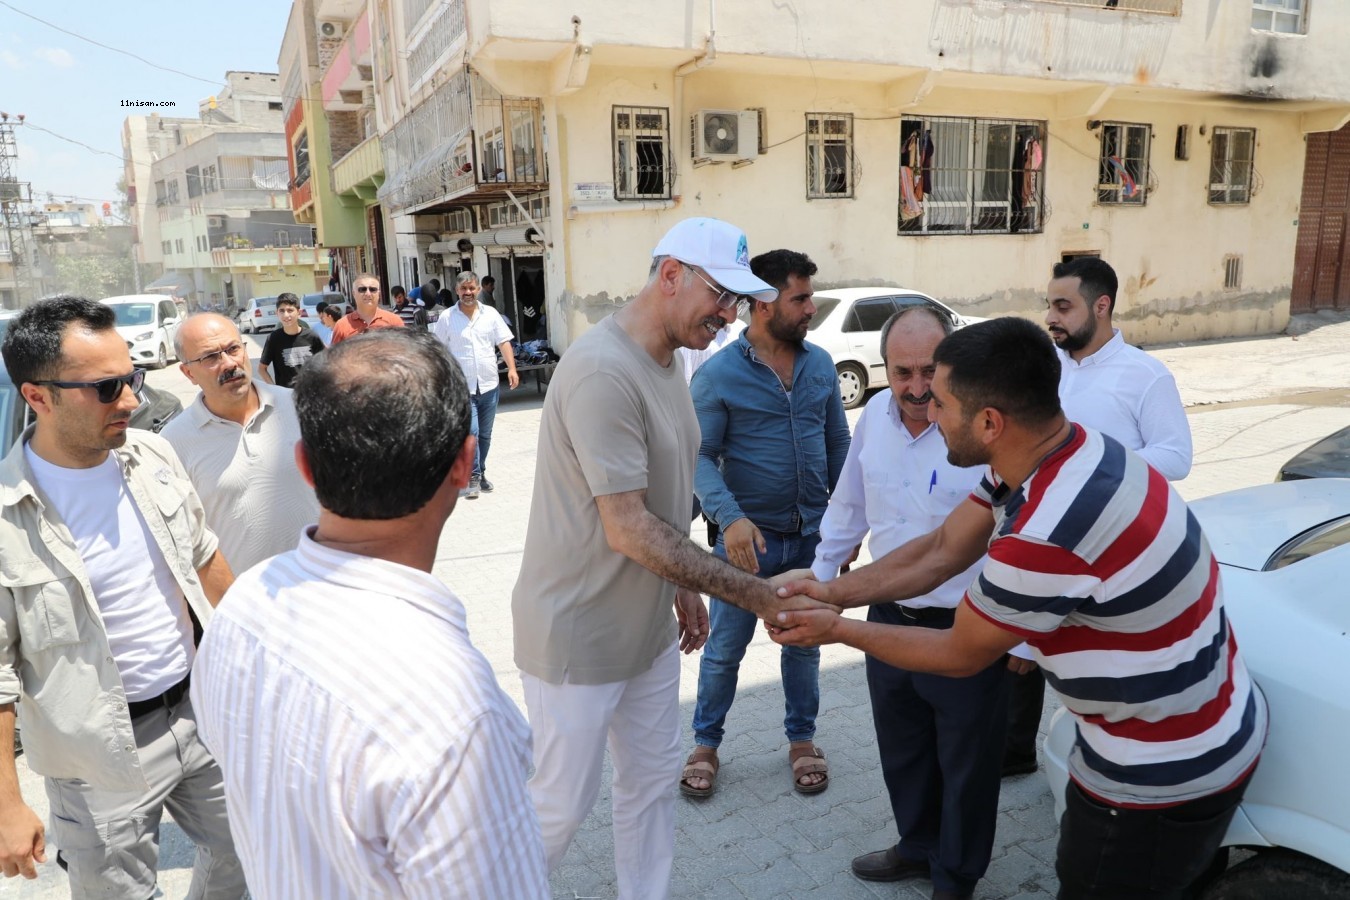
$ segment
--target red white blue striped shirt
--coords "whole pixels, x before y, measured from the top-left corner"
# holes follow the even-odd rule
[[[1111,437],[1074,425],[1068,441],[1050,453],[1018,490],[1009,490],[990,473],[971,498],[993,509],[996,525],[987,563],[965,598],[977,613],[1026,639],[1051,685],[1077,720],[1077,739],[1070,758],[1070,774],[1087,792],[1121,807],[1174,804],[1216,793],[1233,785],[1257,763],[1268,723],[1265,702],[1249,677],[1223,609],[1219,569],[1195,517],[1162,475]]]

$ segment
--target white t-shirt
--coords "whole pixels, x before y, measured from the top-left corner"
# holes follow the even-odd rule
[[[154,698],[187,677],[195,650],[186,601],[126,484],[117,459],[112,453],[99,467],[71,469],[50,464],[26,445],[25,454],[38,486],[72,535],[97,602],[109,645],[129,702]]]

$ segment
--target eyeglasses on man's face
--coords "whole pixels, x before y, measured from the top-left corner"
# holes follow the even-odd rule
[[[711,290],[718,295],[716,303],[719,308],[726,309],[741,308],[743,304],[747,305],[751,302],[752,298],[732,292],[723,288],[711,281],[695,268],[685,263],[680,264],[691,272]]]
[[[243,344],[239,342],[234,342],[223,348],[205,353],[196,358],[184,362],[189,365],[196,364],[204,364],[210,366],[217,364],[226,356],[237,358],[245,349]]]
[[[378,285],[359,285],[354,288],[355,293],[379,293],[380,289]]]
[[[63,389],[90,388],[95,390],[98,401],[103,404],[111,404],[119,399],[125,386],[130,386],[133,393],[138,393],[144,384],[145,372],[141,369],[134,369],[131,373],[90,382],[57,381],[53,380],[32,382],[37,385],[55,387]]]

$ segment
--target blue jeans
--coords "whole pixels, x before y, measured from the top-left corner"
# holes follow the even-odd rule
[[[472,476],[481,477],[485,469],[487,456],[490,448],[492,432],[499,400],[500,389],[495,387],[488,391],[481,391],[470,396],[471,406],[471,434],[477,437],[477,448]]]
[[[710,598],[710,637],[703,648],[693,724],[697,745],[717,748],[723,739],[725,718],[734,700],[740,663],[757,628],[758,620],[753,614],[717,598]],[[789,741],[813,740],[819,703],[819,648],[781,647],[780,665],[785,702],[785,734]],[[759,576],[767,578],[788,570],[811,566],[820,537],[819,533],[804,536],[761,530],[767,551],[758,554]],[[713,552],[721,559],[726,559],[723,536],[719,536]]]

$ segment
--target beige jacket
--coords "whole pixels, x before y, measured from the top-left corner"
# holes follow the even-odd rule
[[[17,702],[25,750],[31,770],[50,777],[83,779],[99,790],[144,790],[147,786],[140,766],[123,686],[111,653],[99,609],[73,538],[36,487],[23,450],[35,426],[31,426],[0,463],[0,704]],[[212,612],[196,573],[217,550],[217,537],[206,527],[203,507],[175,453],[160,436],[132,429],[123,448],[113,451],[121,465],[128,488],[198,621],[205,626]]]

